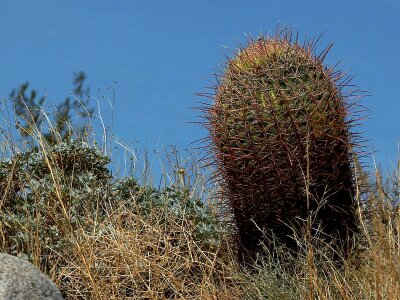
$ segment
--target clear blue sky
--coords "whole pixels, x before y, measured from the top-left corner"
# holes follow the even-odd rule
[[[307,36],[316,36],[325,32],[321,47],[331,41],[336,44],[326,62],[333,63],[341,60],[341,69],[350,70],[355,77],[353,83],[372,94],[362,102],[370,111],[370,120],[364,121],[369,150],[379,150],[375,159],[386,168],[397,160],[397,143],[400,137],[398,124],[400,108],[400,0],[277,1],[255,0],[205,0],[201,1],[181,0],[136,1],[132,0],[104,1],[60,0],[15,0],[0,2],[0,98],[7,98],[11,89],[26,81],[41,92],[47,91],[50,102],[62,101],[71,92],[73,73],[82,69],[86,74],[94,96],[110,95],[106,89],[116,81],[115,133],[128,143],[139,141],[139,145],[148,149],[161,148],[165,145],[174,144],[183,150],[192,142],[205,136],[207,131],[190,123],[198,113],[190,109],[202,100],[193,94],[203,91],[213,78],[212,74],[224,61],[225,46],[234,49],[238,40],[244,41],[244,34],[273,33],[278,24],[292,26]]]

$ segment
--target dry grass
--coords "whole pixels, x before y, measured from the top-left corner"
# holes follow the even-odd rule
[[[75,232],[76,240],[72,251],[63,254],[66,261],[57,282],[71,299],[195,299],[219,299],[218,295],[227,293],[227,285],[221,282],[227,269],[218,256],[218,251],[209,252],[202,250],[194,238],[191,226],[184,220],[169,220],[167,224],[155,212],[150,218],[145,220],[135,213],[121,213],[116,207],[109,218],[100,224],[92,231],[81,229]]]
[[[300,249],[297,257],[292,257],[277,245],[275,254],[266,252],[252,270],[243,270],[236,261],[236,254],[228,231],[211,247],[198,237],[196,224],[183,207],[181,213],[173,214],[165,207],[156,206],[145,209],[137,204],[140,193],[133,193],[122,201],[110,203],[100,201],[107,190],[94,189],[91,195],[96,205],[84,208],[78,220],[71,212],[69,200],[63,193],[63,184],[67,181],[55,166],[53,158],[49,156],[48,147],[41,138],[40,130],[34,128],[34,141],[44,155],[50,173],[52,186],[48,187],[54,192],[43,210],[26,211],[26,215],[35,221],[31,225],[18,220],[20,234],[28,237],[24,243],[11,237],[6,229],[6,223],[0,224],[0,250],[29,259],[51,278],[60,288],[66,299],[293,299],[400,299],[400,212],[399,207],[400,167],[384,181],[377,169],[373,180],[359,173],[358,189],[360,232],[354,250],[348,259],[335,260],[333,250],[318,239],[305,234],[297,234],[297,241]],[[189,195],[205,192],[199,185],[203,182],[199,173],[191,174],[191,180],[185,180],[183,175],[167,176],[172,171],[164,164],[166,184],[189,190]],[[11,174],[2,177],[0,212],[4,214],[13,211],[6,207],[6,196],[17,179]],[[3,158],[22,151],[5,133],[1,149]],[[56,244],[54,236],[44,237],[40,235],[43,218],[57,228],[57,237],[63,244]],[[212,191],[201,196],[211,202]]]

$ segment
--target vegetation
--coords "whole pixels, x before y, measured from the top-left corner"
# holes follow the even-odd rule
[[[223,279],[215,275],[224,272],[224,267],[219,259],[224,231],[212,206],[206,204],[201,200],[203,191],[196,191],[197,183],[192,181],[183,170],[184,165],[178,161],[174,162],[175,180],[169,184],[157,189],[145,183],[140,184],[133,173],[126,177],[113,176],[108,166],[111,160],[99,148],[99,143],[86,132],[83,136],[80,131],[67,140],[60,134],[54,134],[58,141],[48,140],[36,123],[27,123],[29,127],[29,137],[20,131],[22,143],[10,144],[12,131],[5,128],[1,130],[3,134],[2,157],[0,164],[0,251],[28,259],[36,265],[59,285],[65,297],[69,299],[107,299],[118,298],[161,299],[179,297],[189,298],[202,290],[202,282],[208,280],[217,283]],[[49,120],[45,111],[41,111],[41,118]],[[50,123],[47,128],[55,128]],[[75,128],[70,123],[67,128]],[[100,145],[102,150],[108,145]]]
[[[16,125],[22,136],[26,138],[32,135],[31,129],[35,127],[39,128],[43,135],[43,138],[49,143],[54,144],[60,140],[69,140],[72,134],[83,134],[87,129],[88,121],[93,113],[93,108],[89,108],[88,103],[90,95],[90,88],[85,86],[85,81],[87,78],[84,72],[80,71],[74,75],[73,84],[73,98],[67,97],[49,113],[46,107],[46,95],[38,97],[39,93],[34,89],[28,92],[29,86],[28,82],[23,83],[17,88],[12,90],[10,95],[13,105],[13,109],[18,121]],[[80,117],[81,124],[71,123],[72,113]],[[46,122],[47,117],[51,118],[52,122]],[[70,128],[72,124],[77,125],[76,128]],[[46,124],[52,126],[48,128],[43,127]],[[43,110],[47,111],[47,114],[43,114]]]
[[[149,174],[134,171],[126,176],[119,176],[109,166],[112,158],[106,150],[122,144],[119,140],[114,144],[105,144],[104,141],[112,141],[112,137],[98,137],[87,118],[77,113],[82,119],[69,117],[62,128],[68,128],[68,135],[62,134],[57,119],[50,118],[42,105],[35,107],[35,121],[30,121],[33,114],[16,113],[16,119],[9,118],[5,104],[0,111],[3,118],[0,132],[0,251],[27,259],[37,266],[59,286],[66,299],[273,299],[299,299],[400,299],[400,166],[384,178],[376,168],[373,176],[365,171],[354,157],[354,199],[357,230],[352,238],[357,241],[344,256],[336,244],[326,238],[322,232],[306,226],[303,231],[291,226],[293,241],[296,245],[296,252],[291,251],[290,245],[273,236],[266,235],[251,263],[244,265],[237,260],[238,254],[234,217],[220,197],[224,184],[218,180],[210,186],[205,184],[211,172],[199,162],[187,164],[176,154],[161,157],[164,183],[160,188],[150,185],[146,179]],[[304,182],[295,182],[296,186],[286,186],[292,190],[303,190],[315,183],[306,176]],[[14,125],[23,124],[24,130],[13,131]],[[73,120],[86,126],[73,126]]]

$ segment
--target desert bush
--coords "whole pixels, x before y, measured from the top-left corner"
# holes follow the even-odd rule
[[[60,142],[53,145],[44,145],[15,155],[0,162],[0,188],[2,196],[0,210],[0,243],[1,251],[25,258],[33,262],[56,281],[65,295],[74,299],[79,296],[83,299],[128,296],[133,290],[137,294],[159,293],[160,298],[186,294],[183,283],[190,282],[200,284],[204,275],[202,271],[205,267],[210,276],[220,269],[221,264],[215,261],[222,242],[223,230],[211,209],[187,187],[180,187],[172,184],[161,189],[139,184],[133,176],[114,178],[108,167],[110,159],[93,146],[81,141]],[[159,278],[153,278],[153,270],[148,270],[149,266],[157,267],[156,261],[151,262],[149,252],[154,256],[160,255],[159,272],[168,267],[172,270]],[[115,281],[116,290],[108,290],[110,277]],[[134,264],[139,269],[132,273],[130,263]],[[151,289],[144,282],[153,282]],[[125,276],[131,276],[127,286]],[[124,251],[114,249],[117,244]],[[123,261],[130,264],[118,265]],[[93,277],[97,280],[84,280]]]
[[[95,219],[104,214],[104,207],[108,199],[107,195],[110,188],[111,175],[106,166],[109,162],[108,158],[95,149],[79,142],[67,143],[63,142],[40,150],[32,150],[17,154],[10,159],[0,162],[0,189],[2,195],[0,212],[1,236],[0,244],[3,252],[23,256],[30,260],[39,259],[43,269],[51,268],[47,261],[50,253],[64,250],[68,245],[67,241],[71,231],[82,225],[81,220],[83,216]]]

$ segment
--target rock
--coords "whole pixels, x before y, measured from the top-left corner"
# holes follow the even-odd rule
[[[45,275],[38,269],[29,262],[7,254],[0,253],[0,300],[64,300],[57,286]]]

